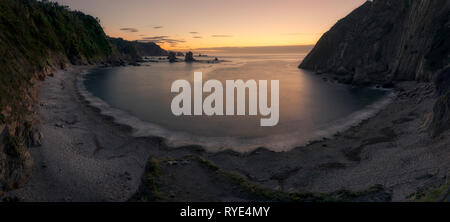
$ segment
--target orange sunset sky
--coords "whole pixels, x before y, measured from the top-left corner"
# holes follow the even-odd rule
[[[72,9],[81,11],[99,18],[107,34],[113,37],[121,37],[128,40],[152,41],[157,43],[165,49],[180,50],[221,47],[268,46],[303,45],[315,44],[322,34],[340,19],[365,2],[365,0],[57,0],[60,4],[67,5]]]

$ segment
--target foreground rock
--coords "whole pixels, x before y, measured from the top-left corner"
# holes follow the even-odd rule
[[[450,67],[448,67],[439,73],[437,77],[435,82],[437,94],[438,99],[436,103],[434,104],[433,111],[430,115],[429,129],[432,136],[438,136],[443,132],[450,129]]]

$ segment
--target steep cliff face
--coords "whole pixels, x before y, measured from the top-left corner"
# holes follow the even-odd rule
[[[370,83],[381,83],[396,80],[416,80],[429,81],[433,79],[436,72],[450,62],[449,52],[450,46],[448,39],[450,39],[450,1],[446,0],[376,0],[368,1],[341,20],[326,33],[322,37],[310,53],[298,67],[323,72],[332,72],[340,75],[349,82],[357,84]]]
[[[46,76],[51,75],[53,69],[65,68],[69,64],[77,65],[82,64],[114,63],[119,60],[138,59],[140,54],[131,54],[119,50],[117,45],[109,40],[96,18],[67,8],[51,2],[43,2],[32,0],[0,0],[0,197],[3,191],[17,188],[26,182],[31,175],[32,161],[27,147],[38,146],[42,137],[37,127],[38,119],[33,109],[37,96],[36,86],[39,81],[44,80]],[[139,48],[138,53],[148,52],[154,49],[156,54],[163,50],[155,44],[149,44]]]
[[[96,19],[83,13],[70,11],[66,8],[53,3],[44,3],[35,1],[15,0],[0,0],[0,149],[0,192],[18,187],[28,180],[31,174],[32,161],[27,147],[34,145],[39,145],[41,136],[36,127],[38,120],[32,109],[37,97],[35,85],[40,80],[51,74],[52,68],[64,68],[68,63],[81,64],[105,62],[113,56],[112,48],[103,30]]]
[[[159,56],[168,55],[167,51],[166,51],[156,44],[151,42],[149,42],[127,41],[121,38],[110,38],[110,41],[120,54],[122,59],[134,60],[138,60],[142,58],[140,57],[147,56]]]

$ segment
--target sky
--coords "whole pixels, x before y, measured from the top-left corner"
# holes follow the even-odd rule
[[[322,34],[328,30],[340,19],[344,17],[354,9],[363,4],[367,0],[54,0],[61,4],[67,5],[74,10],[78,10],[99,18],[106,34],[112,37],[121,37],[128,40],[150,41],[158,43],[165,49],[174,50],[181,50],[230,47],[271,46],[309,45],[315,44]]]

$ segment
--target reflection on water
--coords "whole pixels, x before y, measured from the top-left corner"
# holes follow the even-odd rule
[[[311,140],[327,136],[372,114],[377,108],[387,102],[381,102],[385,91],[363,88],[356,88],[325,81],[319,76],[297,68],[303,55],[291,55],[242,55],[225,57],[232,62],[218,64],[152,63],[148,66],[107,68],[94,70],[84,77],[84,85],[88,92],[106,102],[109,106],[139,119],[139,123],[135,122],[129,124],[136,128],[136,135],[143,136],[158,134],[167,138],[174,145],[182,145],[192,143],[199,143],[215,150],[229,148],[241,151],[247,151],[259,146],[267,147],[277,151],[287,150],[296,145],[302,145]],[[259,123],[261,116],[173,116],[170,107],[171,101],[176,94],[170,92],[171,83],[178,79],[187,79],[193,87],[193,75],[195,71],[203,71],[203,83],[209,79],[218,79],[225,87],[225,80],[249,79],[260,80],[280,80],[280,123],[274,127],[261,127]]]

